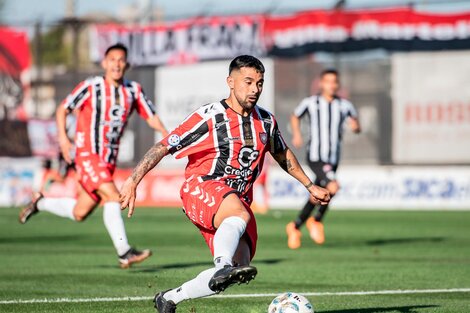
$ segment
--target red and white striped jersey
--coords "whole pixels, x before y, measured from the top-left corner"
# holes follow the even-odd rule
[[[203,106],[189,116],[161,142],[169,148],[169,152],[177,158],[188,157],[188,162],[185,174],[187,180],[197,179],[201,182],[209,180],[221,180],[251,202],[253,184],[261,172],[266,152],[274,154],[284,151],[287,147],[278,128],[277,122],[272,114],[257,105],[249,116],[243,117],[230,108],[224,100],[220,102],[212,103]]]
[[[75,138],[76,153],[76,157],[85,156],[88,154],[98,154],[105,163],[115,164],[117,158],[120,140],[130,115],[135,109],[143,119],[147,120],[155,115],[155,106],[145,95],[140,84],[128,80],[124,80],[123,84],[117,87],[105,81],[104,77],[97,76],[88,79],[80,83],[66,99],[61,104],[69,111],[77,110],[78,114]]]

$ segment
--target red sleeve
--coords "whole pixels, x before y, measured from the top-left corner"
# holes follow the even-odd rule
[[[206,141],[210,140],[209,135],[210,120],[206,120],[196,111],[190,115],[176,128],[160,142],[169,147],[169,152],[177,158],[182,158],[195,153],[205,150],[208,146]]]
[[[156,115],[156,108],[154,104],[147,98],[143,90],[141,85],[135,82],[132,83],[135,91],[135,106],[138,113],[144,120],[147,120],[155,115]]]
[[[81,107],[84,103],[90,96],[90,85],[88,80],[86,80],[77,85],[74,89],[71,94],[70,94],[63,100],[61,104],[66,110],[71,111],[72,111]]]

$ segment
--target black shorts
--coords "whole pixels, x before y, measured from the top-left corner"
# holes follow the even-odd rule
[[[323,162],[319,161],[311,162],[313,161],[308,161],[308,164],[315,175],[314,182],[317,185],[324,187],[329,183],[336,180],[336,171],[338,166]]]

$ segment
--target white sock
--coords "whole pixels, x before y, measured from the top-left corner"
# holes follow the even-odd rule
[[[208,285],[210,280],[218,269],[219,268],[212,268],[202,272],[195,278],[185,283],[181,286],[177,288],[171,290],[164,294],[164,298],[169,301],[171,300],[176,304],[184,300],[190,299],[194,299],[204,297],[215,294],[215,292],[210,289]]]
[[[73,210],[77,201],[72,198],[42,198],[37,202],[37,207],[39,211],[46,211],[58,216],[71,219],[75,221],[75,218],[73,214]]]
[[[121,213],[121,208],[119,202],[105,202],[104,204],[103,217],[104,223],[107,230],[112,240],[118,255],[121,256],[127,252],[130,248],[127,237],[124,224]]]
[[[239,244],[240,238],[244,233],[247,225],[243,219],[239,217],[232,216],[225,219],[221,224],[217,230],[214,236],[213,242],[214,250],[214,263],[217,269],[226,265],[232,265],[233,257]]]

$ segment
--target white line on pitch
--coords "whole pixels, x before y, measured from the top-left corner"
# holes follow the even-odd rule
[[[412,290],[387,290],[371,291],[331,292],[298,292],[305,296],[351,296],[374,295],[386,295],[409,294],[419,294],[442,293],[461,293],[470,292],[470,288],[457,288],[453,289],[434,289]],[[219,298],[245,298],[268,297],[276,297],[279,293],[267,293],[265,294],[242,294],[222,295],[212,296]]]
[[[335,292],[298,292],[305,296],[352,296],[375,295],[387,295],[410,294],[421,294],[444,293],[465,293],[470,292],[470,288],[455,288],[453,289],[432,289],[410,290],[390,290],[368,291],[357,291]],[[135,296],[133,297],[112,297],[90,298],[76,298],[34,299],[24,299],[0,300],[0,304],[27,304],[50,303],[83,303],[102,302],[135,301],[145,301],[153,299],[153,297],[145,296]],[[211,298],[249,298],[272,297],[276,297],[280,293],[259,293],[257,294],[241,294],[217,295]]]

